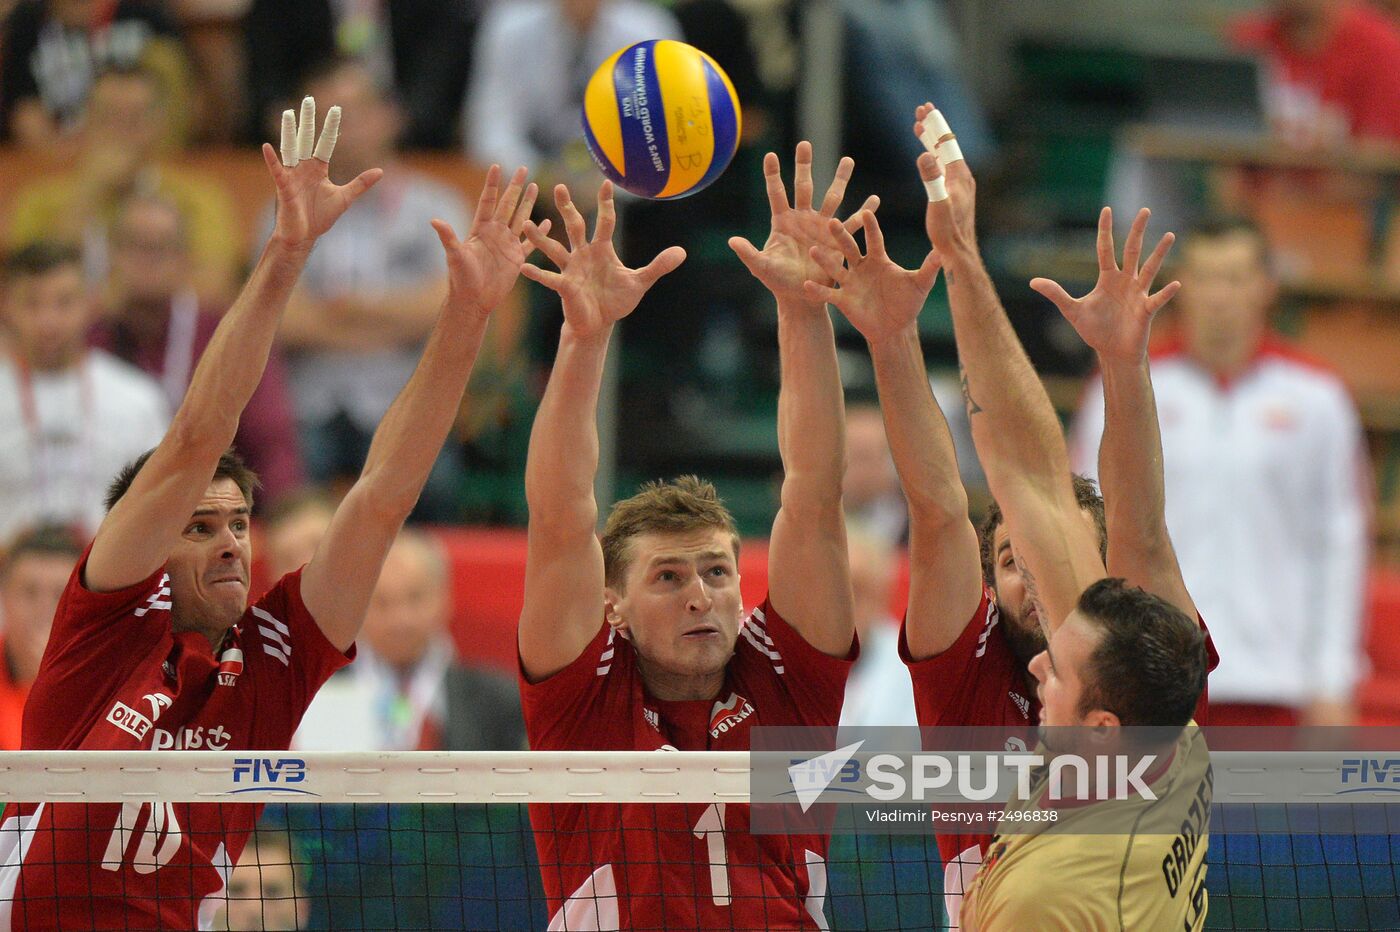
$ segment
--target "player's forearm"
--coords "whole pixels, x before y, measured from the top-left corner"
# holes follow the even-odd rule
[[[379,334],[380,342],[416,342],[421,340],[434,328],[446,282],[441,278],[420,286],[398,289],[368,300],[352,297],[341,306],[342,318],[359,329]]]
[[[374,435],[360,481],[372,491],[368,498],[389,513],[406,518],[416,503],[454,421],[486,328],[486,318],[449,301],[444,302],[436,325],[412,376],[386,413]]]
[[[525,489],[532,530],[542,530],[541,521],[550,521],[562,532],[593,532],[597,517],[594,483],[599,461],[597,410],[611,330],[582,337],[565,323],[551,375],[532,428],[525,472]]]
[[[196,453],[217,458],[233,440],[241,414],[262,378],[281,317],[310,249],[284,245],[274,237],[266,246],[245,287],[221,321],[200,358],[182,403],[174,416],[168,435]]]
[[[844,402],[830,314],[823,305],[790,307],[780,303],[778,310],[779,351],[781,374],[778,407],[778,441],[784,472],[781,502],[790,516],[800,513],[840,515],[841,487],[844,470]]]
[[[960,479],[953,441],[946,421],[932,393],[917,330],[911,326],[908,330],[883,341],[869,344],[883,416],[891,451],[910,510],[911,521],[933,530],[950,522],[967,522],[967,496]]]
[[[1147,565],[1169,559],[1175,561],[1165,519],[1165,497],[1163,455],[1153,388],[1147,363],[1125,363],[1101,358],[1105,411],[1104,429],[1099,452],[1099,476],[1105,507],[1110,548],[1110,573],[1131,579]]]

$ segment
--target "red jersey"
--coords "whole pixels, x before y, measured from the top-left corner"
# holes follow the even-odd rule
[[[107,594],[88,591],[80,581],[88,558],[84,553],[59,604],[47,649],[24,712],[24,749],[89,750],[188,749],[286,749],[308,703],[325,679],[354,655],[334,649],[306,609],[300,595],[300,571],[287,575],[245,612],[216,653],[203,633],[172,631],[169,579],[162,568],[137,585]],[[0,928],[115,929],[119,928],[208,929],[231,869],[263,807],[250,804],[132,802],[123,804],[30,803],[6,808],[0,835]]]
[[[827,835],[750,835],[748,804],[535,804],[529,807],[551,916],[550,930],[827,928],[822,912],[826,889]],[[531,750],[748,750],[752,726],[837,726],[847,677],[859,649],[854,642],[846,659],[831,657],[813,647],[765,602],[744,621],[717,700],[659,701],[646,695],[631,643],[604,622],[588,647],[568,667],[534,685],[520,676],[524,714]]]
[[[1013,653],[991,590],[984,586],[982,601],[958,639],[943,652],[920,661],[912,660],[902,624],[898,649],[912,677],[917,718],[921,727],[979,726],[984,727],[1022,727],[1038,723],[1041,705],[1034,689],[1027,685],[1028,672]],[[962,894],[979,868],[993,834],[939,833],[937,839],[944,866],[944,895],[951,926],[957,927]],[[1198,725],[1207,725],[1207,693],[1202,691],[1194,719]],[[1208,671],[1218,666],[1219,658],[1207,631]]]

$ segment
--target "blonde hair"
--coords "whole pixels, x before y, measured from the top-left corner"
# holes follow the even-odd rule
[[[602,537],[606,585],[621,591],[630,560],[629,542],[635,537],[649,533],[676,534],[702,529],[723,530],[731,536],[734,555],[737,561],[740,544],[736,523],[711,483],[688,474],[669,481],[658,480],[646,483],[636,495],[617,503],[609,514]]]

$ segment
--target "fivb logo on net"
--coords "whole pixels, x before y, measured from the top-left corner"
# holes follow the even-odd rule
[[[984,802],[1031,799],[1034,771],[1047,767],[1046,798],[1052,801],[1098,801],[1137,798],[1147,800],[1158,799],[1145,779],[1157,762],[1157,755],[1041,753],[1023,751],[878,752],[857,756],[867,741],[863,739],[818,756],[791,759],[786,771],[793,788],[787,795],[795,795],[804,813],[827,793],[827,802],[849,801],[862,796],[881,803]]]

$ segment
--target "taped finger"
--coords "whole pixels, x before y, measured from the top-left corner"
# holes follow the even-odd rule
[[[296,134],[297,130],[295,113],[289,109],[284,111],[282,118],[280,147],[281,161],[285,167],[295,167],[298,163]]]
[[[929,203],[935,203],[947,200],[949,197],[944,177],[940,175],[930,180],[925,180],[924,184],[928,197]]]
[[[332,106],[327,114],[320,138],[315,148],[314,158],[326,163],[330,161],[338,139],[341,117],[341,108],[337,106]]]
[[[315,115],[316,111],[314,98],[307,96],[302,102],[299,120],[297,126],[297,154],[298,160],[312,159],[315,139]]]
[[[955,135],[953,135],[938,144],[934,152],[942,165],[946,166],[954,162],[965,160]]]
[[[941,142],[948,138],[953,136],[950,126],[940,111],[935,108],[923,120],[923,128],[920,138],[928,152],[937,154],[937,149]]]

